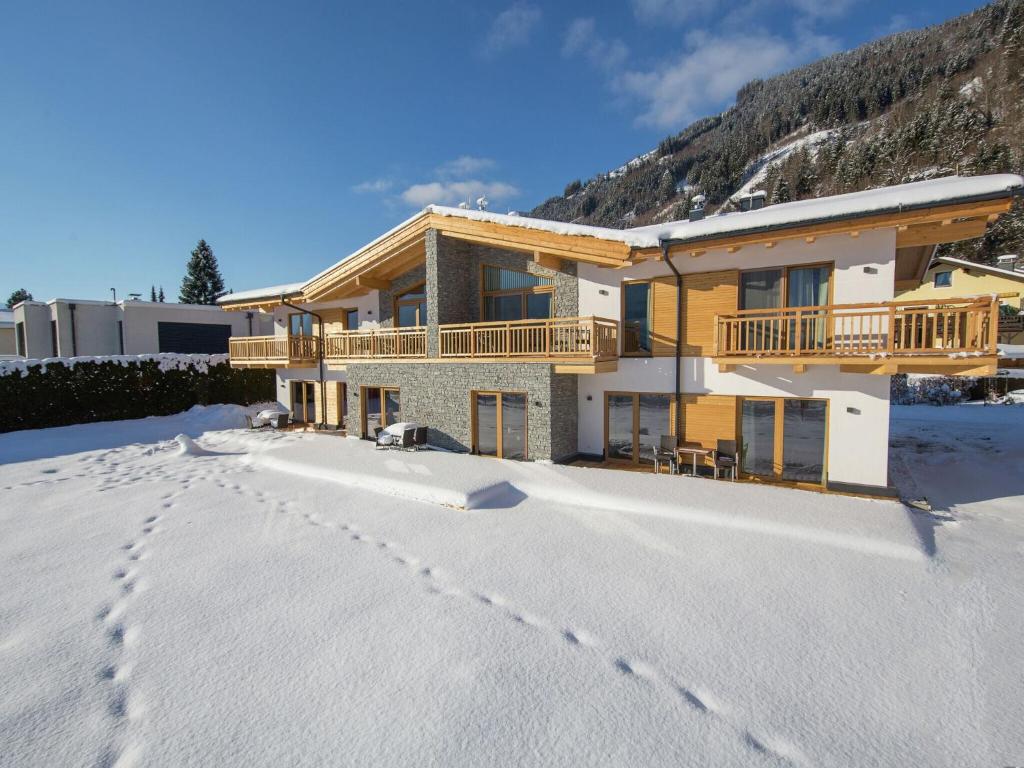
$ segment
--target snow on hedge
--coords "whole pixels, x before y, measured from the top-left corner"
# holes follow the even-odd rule
[[[155,353],[138,355],[86,356],[18,359],[0,361],[0,377],[16,373],[25,376],[30,368],[39,366],[44,374],[49,366],[60,365],[71,369],[82,363],[113,363],[123,366],[128,366],[145,362],[157,362],[162,372],[192,368],[199,372],[206,372],[209,367],[229,363],[229,354],[200,354]]]

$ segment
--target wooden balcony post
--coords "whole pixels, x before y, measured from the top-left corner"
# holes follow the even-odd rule
[[[886,351],[890,356],[895,352],[896,318],[897,318],[895,305],[890,305],[888,315],[888,330]]]
[[[990,330],[987,351],[994,355],[997,351],[998,347],[999,315],[999,310],[1000,304],[998,296],[993,296],[988,309]]]
[[[795,315],[795,339],[794,348],[798,355],[799,355],[802,350],[803,336],[802,322],[803,316],[802,310],[798,309]]]

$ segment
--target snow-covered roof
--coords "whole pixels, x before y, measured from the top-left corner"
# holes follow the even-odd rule
[[[502,214],[478,210],[454,208],[445,206],[431,205],[425,211],[444,216],[450,216],[523,228],[539,230],[561,235],[588,236],[605,240],[622,242],[634,247],[656,247],[658,242],[640,228],[630,229],[618,229],[596,226],[575,224],[516,215]]]
[[[236,292],[224,295],[217,300],[218,304],[229,303],[262,299],[276,298],[282,295],[289,295],[299,293],[305,284],[304,281]]]
[[[942,256],[935,259],[935,261],[941,263],[962,268],[975,270],[1006,278],[1024,282],[1024,272],[1005,269],[1003,268],[977,263],[951,257]]]
[[[692,242],[731,235],[770,230],[886,213],[895,213],[940,205],[1000,198],[1024,190],[1024,177],[1012,174],[997,174],[975,177],[954,176],[826,197],[773,205],[757,210],[712,216],[698,221],[670,222],[628,230],[660,239]]]
[[[997,344],[999,358],[1008,359],[1024,359],[1024,344]]]

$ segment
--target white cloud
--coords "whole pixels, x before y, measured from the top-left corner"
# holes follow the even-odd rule
[[[652,24],[661,23],[680,24],[715,12],[724,13],[720,18],[727,24],[766,13],[777,13],[779,5],[789,5],[810,18],[836,18],[843,15],[853,4],[853,0],[749,0],[741,4],[729,4],[708,0],[697,2],[690,0],[632,0],[633,14],[641,23]]]
[[[637,119],[639,123],[663,128],[680,126],[729,100],[742,85],[754,78],[769,76],[836,49],[836,40],[799,29],[797,40],[788,40],[765,34],[740,34],[726,37],[697,32],[687,36],[687,52],[648,71],[628,71],[612,80],[613,91],[641,103],[643,110]]]
[[[495,181],[486,182],[472,179],[460,181],[436,181],[428,183],[412,185],[401,193],[402,199],[409,204],[419,208],[431,204],[451,205],[465,201],[472,202],[481,196],[485,196],[493,202],[518,196],[519,190],[507,182]]]
[[[382,193],[386,192],[392,188],[393,182],[388,179],[381,178],[362,182],[352,187],[352,190],[358,193]]]
[[[488,56],[494,56],[511,48],[526,44],[533,30],[540,21],[542,14],[540,8],[521,2],[517,2],[499,14],[492,23],[482,47],[483,53]]]
[[[597,34],[595,19],[587,17],[574,19],[567,29],[562,48],[562,57],[571,58],[578,55],[584,57],[593,67],[610,72],[618,69],[625,63],[629,53],[628,47],[619,39],[606,39]]]
[[[492,169],[495,165],[495,160],[488,158],[463,155],[441,165],[437,170],[438,176],[449,177],[465,177],[480,173],[482,171]]]
[[[632,0],[634,14],[639,21],[648,22],[665,21],[678,22],[697,13],[703,12],[702,3],[697,3],[690,0]]]

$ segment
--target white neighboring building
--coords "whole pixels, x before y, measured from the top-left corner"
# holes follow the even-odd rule
[[[57,298],[46,302],[26,301],[14,306],[12,320],[14,343],[11,353],[30,358],[64,357],[125,354],[130,355],[169,352],[195,354],[227,353],[229,337],[259,335],[269,332],[271,320],[254,312],[226,312],[215,306],[149,302],[134,300],[114,302]]]

